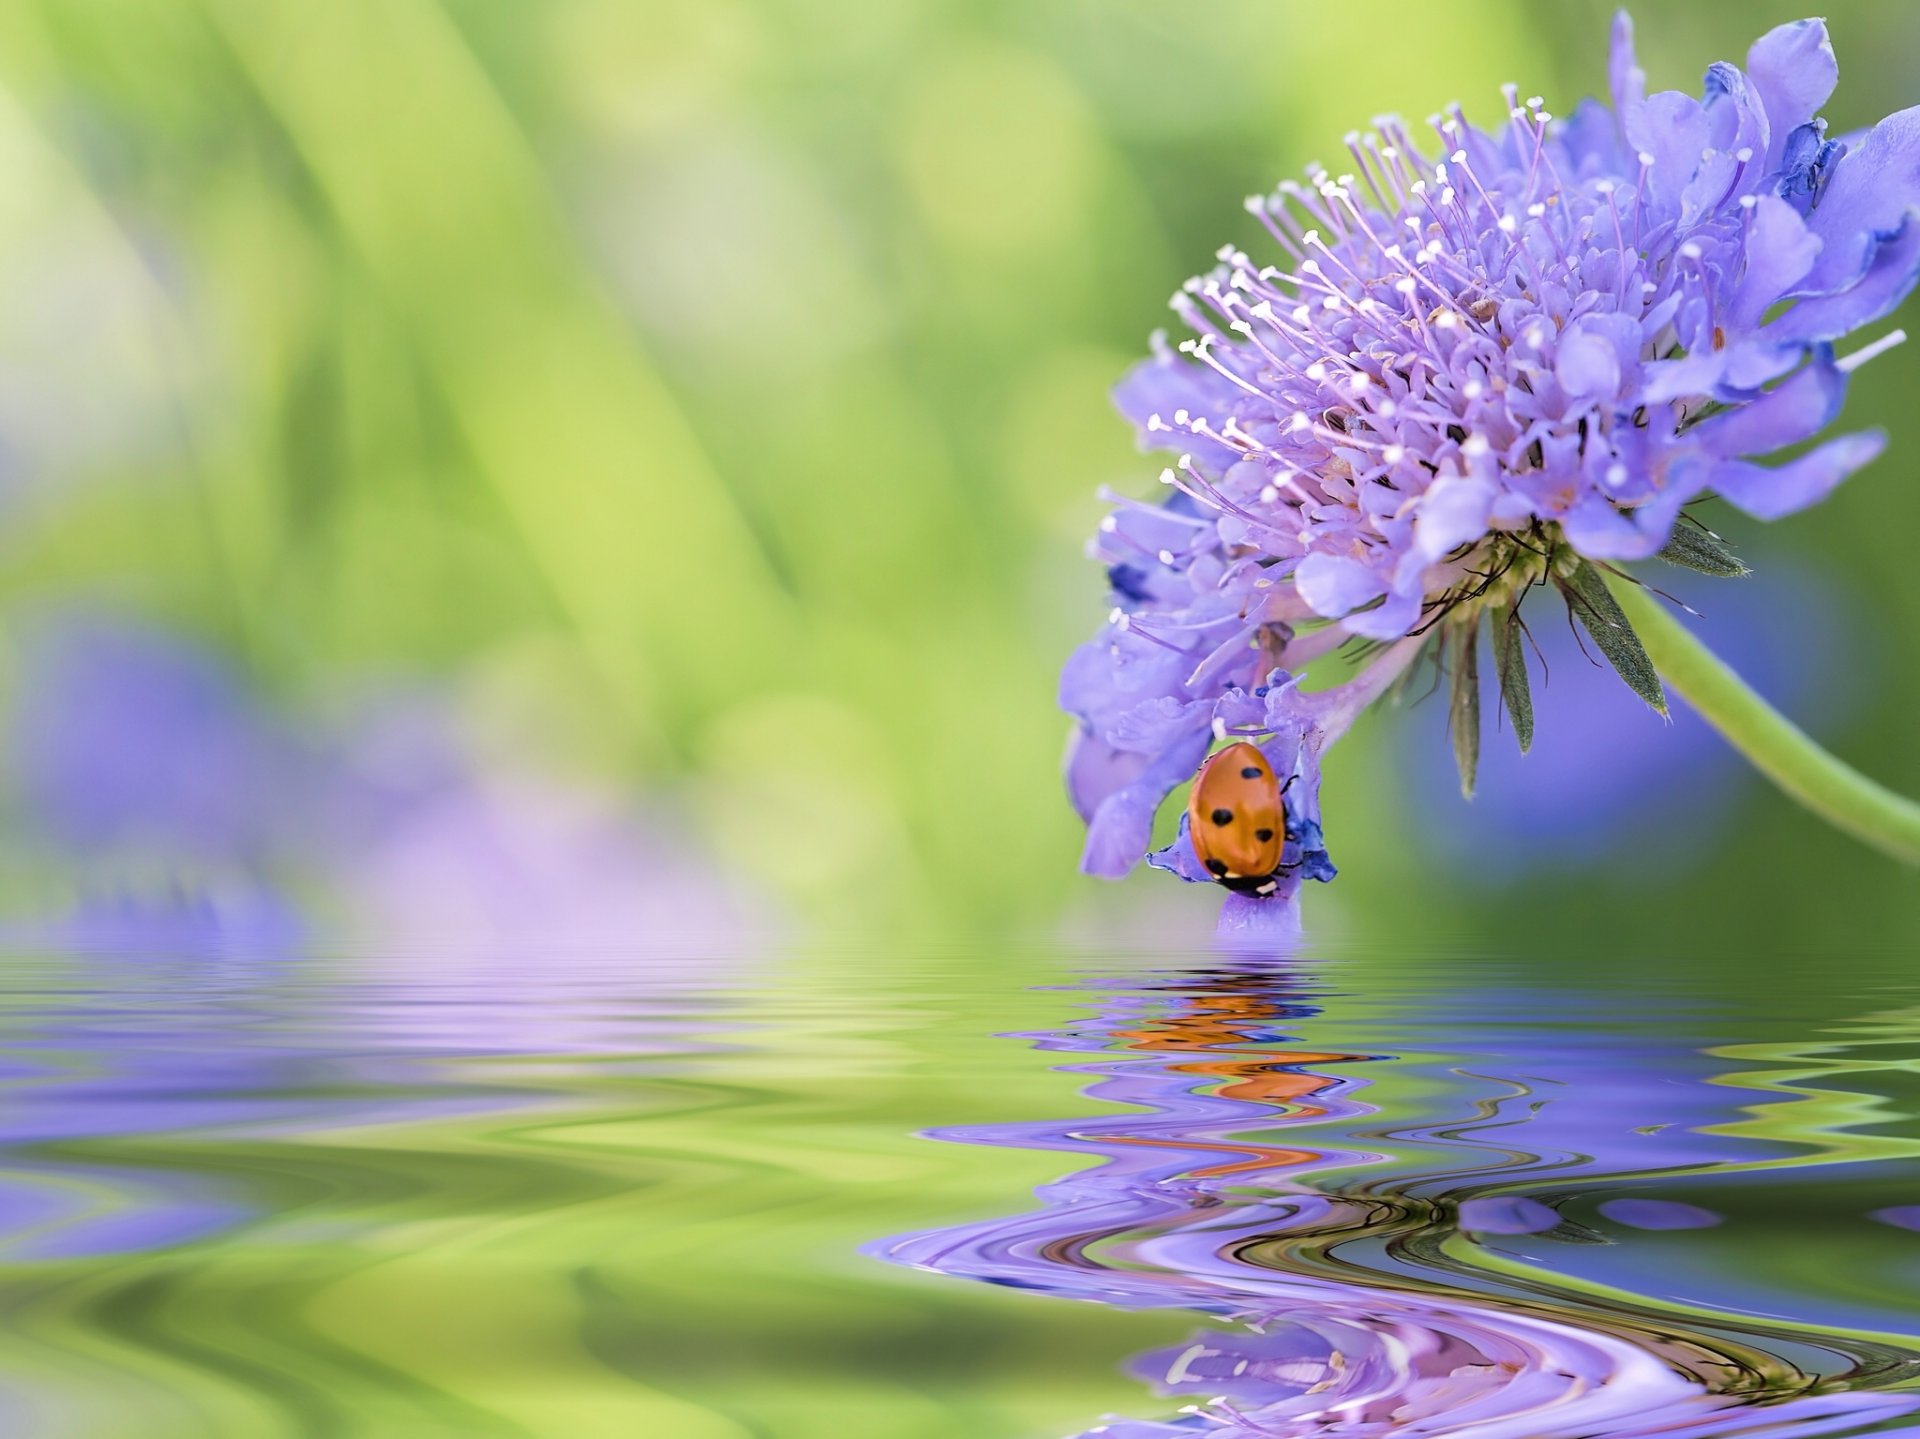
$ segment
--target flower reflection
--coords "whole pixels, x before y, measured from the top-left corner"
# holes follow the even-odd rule
[[[1763,1174],[1791,1147],[1724,1131],[1754,1097],[1704,1053],[1608,1013],[1600,995],[1546,997],[1510,991],[1422,996],[1417,1024],[1372,1019],[1359,1032],[1395,1040],[1391,1053],[1350,1043],[1365,1000],[1328,998],[1286,972],[1221,969],[1167,977],[1105,998],[1089,1020],[1032,1038],[1040,1048],[1082,1056],[1066,1068],[1093,1076],[1088,1095],[1129,1108],[1091,1118],[978,1127],[939,1135],[964,1142],[1071,1150],[1102,1162],[1041,1190],[1039,1211],[887,1242],[879,1254],[937,1271],[1123,1306],[1193,1308],[1216,1321],[1187,1344],[1142,1357],[1135,1370],[1186,1407],[1170,1420],[1110,1421],[1085,1432],[1126,1439],[1186,1434],[1273,1435],[1806,1434],[1851,1430],[1920,1408],[1914,1396],[1851,1387],[1912,1376],[1913,1346],[1863,1332],[1766,1318],[1731,1272],[1718,1275],[1719,1295],[1681,1297],[1634,1259],[1640,1245],[1687,1243],[1719,1216],[1671,1192]],[[1563,1021],[1573,999],[1603,1016],[1579,1027]],[[1687,1283],[1715,1281],[1696,1263]]]

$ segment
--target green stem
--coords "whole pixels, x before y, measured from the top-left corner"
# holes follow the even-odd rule
[[[1836,827],[1895,858],[1920,866],[1920,804],[1890,791],[1833,756],[1773,708],[1670,614],[1663,604],[1641,585],[1614,576],[1607,581],[1660,676],[1736,749],[1789,796]]]

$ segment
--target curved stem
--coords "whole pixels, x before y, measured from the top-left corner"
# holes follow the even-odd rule
[[[1737,750],[1789,796],[1836,827],[1895,858],[1920,866],[1920,804],[1892,792],[1832,755],[1772,707],[1667,611],[1643,586],[1611,576],[1607,581],[1659,675]]]

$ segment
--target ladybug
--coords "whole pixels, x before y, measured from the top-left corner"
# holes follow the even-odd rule
[[[1276,890],[1285,842],[1294,838],[1282,797],[1292,778],[1281,786],[1262,752],[1252,744],[1239,741],[1211,755],[1200,768],[1193,785],[1188,805],[1189,835],[1196,857],[1217,882],[1235,892],[1265,897]]]

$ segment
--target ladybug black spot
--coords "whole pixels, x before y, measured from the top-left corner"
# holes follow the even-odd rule
[[[1269,828],[1260,828],[1255,831],[1255,836],[1258,841],[1262,843],[1270,842],[1274,835],[1274,831]]]
[[[1241,774],[1242,778],[1249,779],[1258,779],[1262,777],[1264,772],[1260,767],[1250,765],[1242,769]]]
[[[1216,808],[1211,813],[1210,817],[1215,826],[1225,826],[1233,822],[1233,813],[1230,809]]]
[[[1225,876],[1228,868],[1225,862],[1217,858],[1206,861],[1206,867],[1208,871],[1217,876]]]

